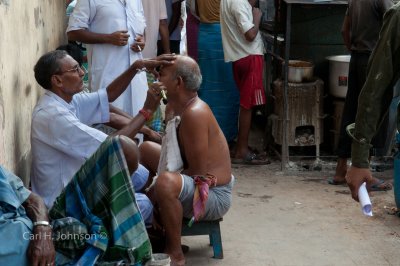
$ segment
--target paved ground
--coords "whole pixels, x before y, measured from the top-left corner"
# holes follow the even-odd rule
[[[375,192],[371,198],[373,205],[374,217],[363,217],[358,204],[352,200],[346,186],[334,186],[326,184],[326,177],[333,175],[333,167],[324,166],[321,171],[306,171],[280,172],[280,162],[274,162],[269,166],[241,166],[233,169],[237,181],[233,194],[233,206],[221,224],[224,254],[224,260],[212,259],[212,250],[208,245],[208,236],[183,237],[183,243],[190,246],[190,251],[186,255],[188,265],[292,265],[400,265],[400,218],[389,208],[395,206],[393,192]],[[392,172],[388,170],[382,173],[374,173],[382,177],[391,178]]]

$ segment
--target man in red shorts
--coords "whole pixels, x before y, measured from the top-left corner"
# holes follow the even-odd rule
[[[240,101],[239,130],[236,148],[233,155],[232,163],[255,164],[268,164],[268,160],[260,158],[249,149],[248,144],[252,113],[252,107],[265,104],[265,94],[263,86],[263,61],[264,47],[259,30],[259,26],[262,14],[260,10],[254,7],[256,0],[221,0],[220,10],[222,39],[224,52],[224,57],[226,62],[233,62],[233,75],[240,92]]]

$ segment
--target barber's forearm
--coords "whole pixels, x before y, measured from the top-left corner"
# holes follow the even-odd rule
[[[129,114],[125,112],[117,107],[116,107],[111,104],[110,105],[110,113],[114,113],[127,118],[132,119],[133,117]]]
[[[118,114],[116,113],[110,112],[110,121],[107,123],[105,123],[106,125],[111,127],[117,130],[121,129],[127,125],[128,125],[131,120],[132,119]]]
[[[109,36],[109,34],[104,34],[91,32],[85,29],[83,29],[79,30],[71,31],[67,33],[68,39],[70,41],[75,41],[84,43],[89,44],[101,44],[110,43]]]
[[[137,60],[124,72],[118,77],[107,87],[107,91],[108,97],[109,102],[112,102],[118,98],[126,89],[137,72],[144,67],[143,61],[141,60]]]
[[[48,212],[46,207],[41,197],[33,193],[31,193],[27,200],[23,203],[23,205],[26,211],[27,216],[34,222],[39,221],[49,221]]]
[[[125,126],[119,130],[110,135],[113,135],[111,136],[123,135],[128,137],[132,139],[132,140],[135,138],[136,134],[140,132],[146,121],[145,117],[141,114],[139,113]]]

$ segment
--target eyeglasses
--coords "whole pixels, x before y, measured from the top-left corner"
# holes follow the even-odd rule
[[[77,66],[74,66],[73,68],[60,72],[55,73],[57,74],[61,74],[59,75],[69,72],[75,72],[79,75],[80,74],[80,70],[82,70],[86,75],[87,71],[83,66],[75,65]]]

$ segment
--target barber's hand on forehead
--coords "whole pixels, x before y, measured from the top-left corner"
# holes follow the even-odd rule
[[[127,30],[123,30],[121,31],[117,31],[110,34],[109,35],[109,39],[108,43],[118,46],[124,46],[128,44],[128,40],[130,35],[126,32],[128,32]]]
[[[161,90],[165,90],[165,86],[160,82],[156,82],[154,83],[153,83],[149,86],[149,90],[147,92],[147,96],[144,105],[144,109],[149,110],[150,110],[153,112],[156,110],[160,103],[161,97]]]
[[[159,76],[158,69],[162,66],[172,65],[176,59],[176,55],[174,54],[164,54],[157,57],[156,58],[143,60],[144,66],[147,70],[148,72],[152,73],[155,77],[157,80]]]

